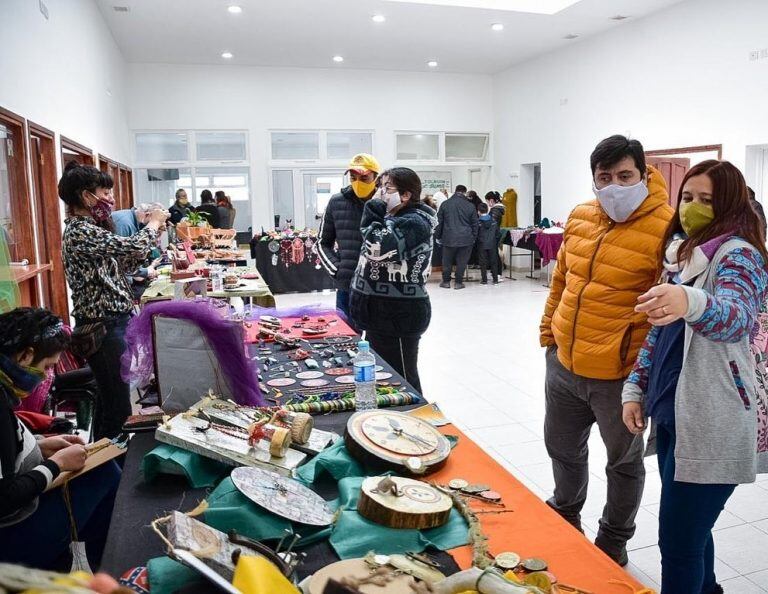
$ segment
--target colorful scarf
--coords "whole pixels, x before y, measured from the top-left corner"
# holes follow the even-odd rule
[[[15,397],[19,399],[23,399],[44,379],[45,375],[43,371],[33,367],[23,367],[18,364],[7,356],[0,354],[0,384],[10,390]]]

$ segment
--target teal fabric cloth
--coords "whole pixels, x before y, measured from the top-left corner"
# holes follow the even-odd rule
[[[192,488],[212,487],[218,483],[222,478],[231,472],[232,467],[186,450],[165,444],[161,444],[145,455],[142,461],[142,470],[145,482],[151,482],[157,475],[162,473],[185,476]]]
[[[375,474],[375,471],[368,471],[350,455],[344,444],[343,440],[339,439],[331,446],[300,467],[297,472],[297,480],[307,485],[312,485],[325,471],[337,481],[347,477],[365,476]]]
[[[158,557],[149,560],[147,564],[147,569],[149,578],[150,590],[153,594],[173,594],[183,587],[187,585],[203,581],[203,578],[195,571],[167,557]]]
[[[340,499],[340,511],[329,542],[341,559],[357,558],[362,557],[371,551],[382,554],[392,554],[410,552],[420,552],[431,546],[440,550],[446,550],[468,544],[468,525],[456,509],[452,509],[448,523],[443,526],[429,530],[399,529],[387,528],[364,518],[356,511],[362,484],[364,477],[343,478],[339,483]]]

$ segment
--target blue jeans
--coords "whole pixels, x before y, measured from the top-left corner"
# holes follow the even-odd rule
[[[714,569],[714,547],[712,529],[725,504],[734,491],[737,485],[717,484],[699,484],[674,481],[675,465],[674,455],[676,439],[673,427],[657,426],[658,465],[662,483],[662,488],[659,518],[659,542],[662,558],[662,585],[661,594],[711,594],[716,584]]]
[[[64,504],[61,487],[42,494],[39,498],[38,508],[32,515],[16,524],[0,528],[0,561],[24,564],[35,568],[68,570],[71,563],[65,555],[71,541],[70,520]],[[113,460],[73,480],[69,484],[70,496],[79,540],[85,542],[89,563],[94,571],[98,568],[108,532],[115,497],[122,472]]]
[[[337,289],[336,294],[336,309],[342,312],[348,321],[350,318],[350,309],[349,305],[350,299],[350,290],[345,290]]]
[[[97,403],[94,422],[94,435],[96,440],[104,437],[113,438],[121,433],[123,424],[132,411],[130,396],[130,386],[121,378],[121,356],[126,349],[125,336],[126,327],[130,319],[129,313],[105,321],[107,332],[98,351],[87,360],[99,389],[99,399]]]

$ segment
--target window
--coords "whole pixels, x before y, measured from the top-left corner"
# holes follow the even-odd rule
[[[191,169],[185,169],[135,169],[136,179],[137,203],[149,203],[156,202],[170,206],[175,202],[175,192],[181,188],[185,189],[190,200],[195,200],[191,180]]]
[[[143,132],[135,134],[136,148],[136,161],[143,163],[160,163],[172,161],[185,161],[189,160],[189,156],[187,136],[185,132],[178,133],[158,132]]]
[[[288,220],[294,220],[294,203],[293,170],[272,170],[273,211],[275,218],[275,226],[280,227]]]
[[[488,152],[489,134],[445,134],[445,153],[446,161],[486,161]]]
[[[440,134],[400,133],[396,135],[396,148],[397,160],[439,160],[440,156]]]
[[[320,145],[318,132],[271,132],[272,159],[281,160],[308,159],[320,159],[320,154],[319,149]]]
[[[7,244],[11,261],[20,261],[26,259],[33,264],[37,261],[32,227],[30,223],[32,216],[26,173],[27,160],[25,150],[23,119],[16,115],[4,117],[4,113],[0,110],[0,233]]]
[[[339,193],[344,185],[344,172],[340,172],[334,173],[303,173],[304,195],[304,226],[311,228],[319,228],[320,222],[331,197],[335,194]]]
[[[198,161],[209,160],[239,160],[243,161],[246,160],[246,136],[245,132],[195,132],[196,152],[196,157]]]
[[[327,132],[327,159],[342,159],[347,160],[359,153],[372,153],[372,133],[368,132]]]

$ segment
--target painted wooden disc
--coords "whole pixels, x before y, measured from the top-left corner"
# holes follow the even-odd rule
[[[271,387],[286,387],[295,384],[297,380],[292,378],[276,378],[266,382],[267,385]]]
[[[320,371],[315,371],[311,370],[309,371],[303,371],[296,374],[295,377],[300,380],[308,380],[317,379],[323,377],[324,373]]]

